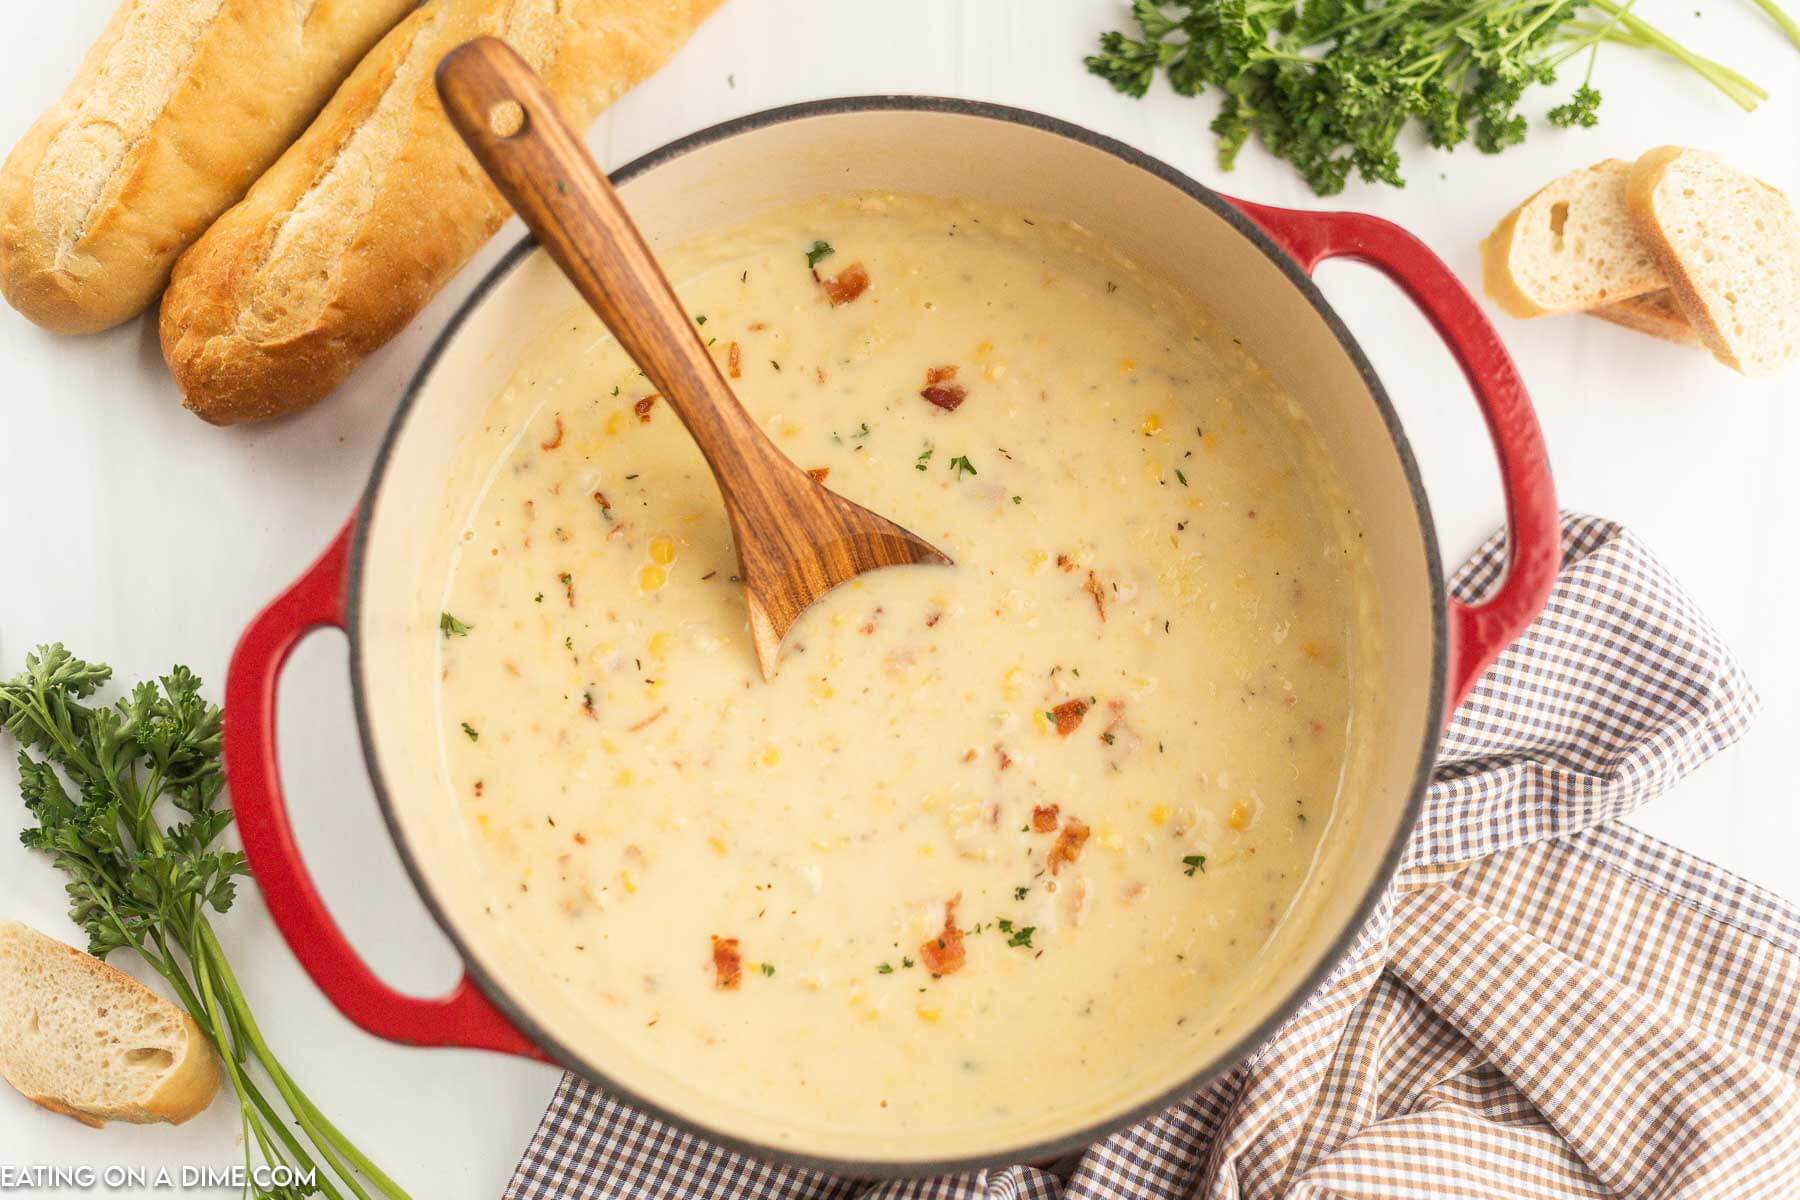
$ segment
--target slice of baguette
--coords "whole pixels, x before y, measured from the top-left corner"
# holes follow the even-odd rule
[[[305,407],[326,395],[370,354],[399,332],[502,223],[510,211],[443,114],[434,85],[434,70],[446,52],[479,35],[501,36],[537,70],[577,127],[666,61],[721,0],[432,0],[398,25],[365,59],[303,136],[179,261],[161,309],[163,354],[190,410],[217,425],[266,418]]]
[[[1494,303],[1512,316],[1526,318],[1595,308],[1666,287],[1661,270],[1633,221],[1625,198],[1632,165],[1610,158],[1555,179],[1506,216],[1482,243],[1484,287]]]
[[[1771,374],[1800,356],[1800,226],[1784,194],[1703,151],[1667,146],[1648,151],[1631,170],[1627,199],[1634,220],[1655,255],[1685,313],[1717,359],[1751,378]]]
[[[1696,346],[1703,344],[1697,331],[1687,317],[1671,289],[1662,289],[1590,310],[1590,314],[1614,324],[1672,342]]]
[[[98,1128],[108,1121],[182,1123],[207,1108],[218,1090],[221,1072],[209,1042],[189,1016],[130,977],[100,961],[17,922],[0,922],[0,1076],[38,1105]]]
[[[412,0],[123,0],[62,96],[32,127],[0,168],[0,288],[14,308],[39,325],[63,333],[93,332],[121,323],[152,305],[181,251],[244,192],[307,125],[366,51],[414,5]]]

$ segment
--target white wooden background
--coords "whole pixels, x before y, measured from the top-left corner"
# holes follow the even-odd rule
[[[54,338],[0,308],[0,670],[10,675],[32,643],[57,639],[135,679],[183,660],[219,688],[233,642],[250,615],[307,564],[352,507],[394,399],[453,305],[518,230],[512,227],[401,337],[326,404],[277,425],[215,431],[181,411],[148,322],[78,341]],[[1768,709],[1748,738],[1641,814],[1642,826],[1793,898],[1800,897],[1800,821],[1789,754],[1800,736],[1796,531],[1800,526],[1800,377],[1750,385],[1706,358],[1580,317],[1526,324],[1496,317],[1526,376],[1548,435],[1564,506],[1616,517],[1636,529],[1694,593],[1759,683]],[[1207,102],[1123,99],[1083,71],[1079,58],[1124,15],[1124,0],[731,0],[676,60],[594,126],[591,145],[610,166],[721,119],[807,98],[886,92],[978,97],[1047,112],[1123,139],[1220,188],[1265,202],[1318,206],[1290,170],[1248,147],[1235,174],[1216,169]],[[1800,196],[1800,56],[1746,0],[1642,0],[1639,13],[1765,84],[1775,97],[1747,117],[1691,76],[1623,50],[1604,56],[1596,78],[1607,97],[1599,129],[1571,133],[1536,125],[1526,146],[1496,158],[1411,149],[1406,190],[1354,186],[1333,205],[1374,211],[1419,232],[1473,287],[1477,240],[1509,205],[1563,169],[1670,141],[1709,147]],[[270,1040],[323,1108],[422,1200],[497,1196],[557,1079],[553,1069],[479,1053],[401,1050],[361,1034],[336,1014],[299,971],[250,886],[221,931]],[[343,639],[324,634],[302,647],[283,690],[284,769],[314,872],[353,940],[396,984],[441,990],[455,974],[453,956],[411,892],[374,810],[351,725]],[[1334,264],[1320,278],[1389,384],[1422,461],[1448,561],[1459,561],[1499,519],[1498,492],[1488,450],[1462,381],[1423,321],[1375,274]],[[90,1131],[0,1090],[0,1163],[227,1165],[237,1154],[236,1108],[227,1097],[187,1127]],[[115,0],[16,1],[0,56],[0,143],[11,144],[63,86]],[[18,821],[9,750],[0,760],[0,913],[69,937],[59,878],[12,841]]]

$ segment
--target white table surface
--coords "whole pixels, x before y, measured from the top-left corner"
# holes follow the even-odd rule
[[[306,565],[352,508],[394,400],[451,308],[519,231],[515,223],[399,338],[325,404],[277,424],[213,430],[181,410],[148,321],[78,341],[57,338],[0,309],[0,671],[10,675],[33,643],[58,639],[136,679],[185,661],[220,691],[230,650],[247,619]],[[1800,897],[1800,815],[1786,753],[1800,737],[1800,659],[1791,609],[1799,588],[1800,374],[1749,384],[1696,351],[1665,345],[1580,316],[1524,324],[1495,316],[1529,383],[1550,443],[1563,506],[1615,517],[1636,530],[1694,594],[1759,684],[1768,708],[1747,738],[1642,812],[1639,825],[1792,898]],[[824,4],[794,0],[731,0],[676,59],[593,127],[591,145],[613,167],[691,130],[759,109],[811,98],[885,92],[975,97],[1043,111],[1123,139],[1225,191],[1276,204],[1322,207],[1289,169],[1250,146],[1231,175],[1216,168],[1208,102],[1120,98],[1080,67],[1097,34],[1124,17],[1123,0],[918,0]],[[1745,0],[1644,1],[1639,12],[1777,93],[1747,117],[1691,76],[1625,50],[1604,55],[1596,79],[1607,97],[1599,129],[1566,133],[1538,123],[1526,145],[1498,157],[1410,148],[1406,190],[1355,185],[1329,206],[1375,211],[1416,231],[1474,287],[1477,241],[1505,209],[1561,170],[1670,141],[1709,147],[1800,196],[1800,57]],[[497,1197],[558,1078],[555,1069],[477,1052],[404,1050],[360,1033],[328,1006],[276,935],[252,886],[219,928],[261,1022],[291,1070],[330,1116],[422,1200]],[[455,975],[455,958],[411,890],[376,814],[349,715],[344,639],[327,633],[304,644],[286,677],[281,728],[285,777],[314,874],[355,944],[398,986],[441,991]],[[1447,561],[1460,561],[1499,519],[1497,478],[1466,387],[1428,327],[1383,279],[1356,266],[1328,265],[1319,278],[1388,383],[1422,463]],[[226,1098],[188,1126],[89,1130],[0,1090],[0,1163],[228,1165],[237,1154],[236,1106]],[[22,5],[0,57],[0,143],[11,144],[63,86],[115,0]],[[10,831],[20,822],[9,746],[0,758],[0,913],[76,941],[53,869],[17,846]]]

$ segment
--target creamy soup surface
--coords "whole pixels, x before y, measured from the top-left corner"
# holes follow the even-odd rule
[[[1309,428],[1270,378],[1189,300],[1076,226],[967,202],[854,194],[783,210],[664,256],[699,330],[750,412],[799,466],[947,551],[956,567],[887,570],[837,590],[793,629],[773,683],[757,673],[726,522],[712,477],[678,420],[590,313],[576,310],[542,337],[466,445],[443,536],[457,543],[442,599],[438,709],[446,769],[497,920],[606,1031],[669,1071],[790,1131],[981,1131],[1057,1105],[1081,1107],[1126,1076],[1152,1077],[1206,1036],[1227,991],[1268,951],[1334,827],[1355,735],[1352,695],[1374,668],[1358,607],[1368,583],[1355,525]]]

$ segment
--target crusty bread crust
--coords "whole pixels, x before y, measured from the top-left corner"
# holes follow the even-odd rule
[[[1617,325],[1667,341],[1694,346],[1703,345],[1700,336],[1686,316],[1671,290],[1663,289],[1590,310],[1591,315]]]
[[[664,62],[721,0],[584,0],[574,5],[543,0],[431,0],[394,29],[366,58],[303,136],[179,261],[161,310],[162,348],[189,410],[217,425],[268,418],[305,407],[329,393],[370,354],[400,331],[504,221],[510,211],[443,115],[432,76],[447,51],[478,35],[505,37],[538,70],[578,127]]]
[[[26,317],[59,333],[93,332],[124,322],[151,305],[182,250],[239,197],[304,127],[366,50],[412,6],[415,0],[319,0],[308,6],[257,0],[124,0],[60,99],[37,121],[0,168],[0,291]]]
[[[25,1064],[12,1056],[26,1053],[23,1044],[13,1046],[10,1053],[0,1052],[0,1076],[41,1107],[98,1128],[110,1119],[134,1123],[183,1123],[208,1107],[218,1092],[221,1071],[210,1043],[195,1022],[185,1013],[126,974],[85,953],[14,921],[0,923],[0,939],[18,946],[20,957],[38,961],[52,977],[86,976],[96,982],[95,993],[125,996],[131,1006],[156,1011],[180,1026],[183,1036],[173,1061],[149,1093],[133,1101],[112,1105],[75,1103],[68,1093],[54,1094],[33,1088],[26,1082]],[[122,1014],[92,1015],[98,1032],[108,1020],[119,1021]],[[0,978],[0,988],[21,986],[18,981]],[[79,1081],[64,1080],[70,1092],[80,1086]],[[8,1042],[0,1039],[0,1051],[7,1050]]]
[[[1639,229],[1665,273],[1678,304],[1704,344],[1720,362],[1751,378],[1769,374],[1792,361],[1800,315],[1800,226],[1786,197],[1774,188],[1728,168],[1712,155],[1678,146],[1662,146],[1646,152],[1634,165],[1628,188],[1628,203]],[[1695,206],[1716,206],[1722,223],[1732,226],[1733,246],[1703,247],[1682,243],[1661,192],[1670,171],[1685,160],[1697,162],[1729,182],[1724,187],[1745,189],[1759,201],[1752,228],[1751,215],[1735,211],[1731,196],[1709,194],[1696,200]],[[1763,272],[1764,257],[1758,257],[1754,268],[1737,256],[1746,244],[1757,244],[1770,266]],[[1735,260],[1741,270],[1724,286],[1709,278]],[[1725,327],[1748,320],[1749,326],[1740,332]],[[1760,274],[1763,278],[1734,278],[1739,273]],[[1750,316],[1735,315],[1732,309],[1739,304]]]

